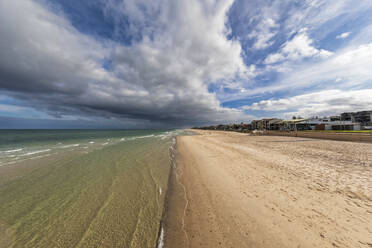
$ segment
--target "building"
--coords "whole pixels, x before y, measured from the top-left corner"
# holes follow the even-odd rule
[[[354,113],[348,112],[344,112],[346,113],[342,113],[341,116],[341,121],[352,121],[353,116],[351,115]]]
[[[332,120],[331,116],[330,118],[326,118],[320,119],[314,118],[306,120],[304,123],[306,123],[309,130],[360,130],[361,128],[360,123],[357,123],[350,121]]]
[[[262,121],[262,125],[261,123],[262,127],[261,130],[270,130],[270,124],[269,126],[270,121],[274,120],[276,118],[268,118],[260,120]]]
[[[266,119],[257,120],[253,120],[250,125],[251,130],[279,130],[279,126],[278,123],[282,120],[275,118],[264,118]]]
[[[366,125],[371,125],[372,123],[372,111],[361,111],[353,114],[354,120],[354,122],[361,123],[361,125],[365,126]]]
[[[254,120],[252,121],[251,122],[251,126],[252,130],[258,130],[260,125],[261,120]]]
[[[341,121],[350,121],[359,123],[364,126],[365,125],[372,125],[372,111],[361,111],[359,112],[352,112],[342,113],[341,116]]]
[[[276,124],[279,125],[279,130],[284,131],[295,131],[306,130],[310,130],[307,123],[306,122],[305,123],[306,119],[292,119],[288,120],[282,120]]]
[[[341,121],[341,116],[330,116],[329,119],[331,121]]]
[[[339,115],[321,118],[315,117],[307,119],[302,118],[298,119],[283,120],[276,118],[267,118],[259,120],[253,120],[248,127],[242,127],[242,130],[270,130],[293,131],[320,130],[354,130],[356,131],[366,129],[372,129],[372,111],[363,111],[357,112],[343,113]]]
[[[361,130],[361,126],[360,123],[357,123],[349,121],[333,121],[332,122],[330,118],[324,118],[320,119],[316,118],[313,118],[309,119],[300,119],[284,120],[277,123],[278,126],[279,124],[279,130],[286,131],[296,131],[317,130]]]
[[[275,119],[271,119],[268,123],[268,130],[280,130],[280,123],[283,121],[280,119],[273,118]]]

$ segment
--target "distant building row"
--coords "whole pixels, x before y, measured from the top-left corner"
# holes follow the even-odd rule
[[[251,130],[280,130],[284,131],[289,130],[351,130],[367,130],[372,129],[372,111],[362,111],[360,112],[354,112],[344,113],[339,116],[332,116],[324,118],[293,119],[289,120],[283,120],[275,118],[258,120],[251,121]]]
[[[332,116],[324,118],[317,118],[317,117],[305,119],[302,118],[298,119],[285,120],[274,118],[269,118],[258,120],[254,120],[249,124],[240,124],[224,125],[212,126],[201,128],[204,129],[221,130],[240,131],[263,130],[279,130],[284,131],[307,130],[372,130],[372,111],[363,111],[359,112],[355,112],[343,113],[339,116]]]

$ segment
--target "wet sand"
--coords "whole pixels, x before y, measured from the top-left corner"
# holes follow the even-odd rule
[[[372,144],[311,139],[294,137],[258,136],[229,132],[198,131],[200,135],[179,137],[177,141],[177,163],[171,181],[165,219],[165,247],[372,247]]]

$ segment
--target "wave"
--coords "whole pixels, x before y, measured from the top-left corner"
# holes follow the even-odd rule
[[[21,149],[15,149],[3,151],[0,151],[0,153],[11,153],[18,152],[23,150],[23,148],[19,148]]]
[[[161,140],[173,138],[185,132],[184,130],[176,130],[172,131],[167,131],[161,134],[156,135],[155,137],[160,138]]]
[[[17,157],[17,155],[7,155],[4,157],[11,158]]]
[[[41,153],[50,151],[52,149],[44,149],[46,150],[41,150],[30,152],[20,155],[21,156],[27,156]]]
[[[156,136],[152,134],[152,135],[138,136],[134,138],[139,139],[152,137]]]
[[[128,138],[121,138],[120,141],[131,141],[133,140],[147,138],[156,137],[153,133],[152,135],[138,136],[136,136]]]
[[[73,145],[68,145],[62,146],[59,148],[64,148],[77,147],[81,145],[79,144],[71,144]]]

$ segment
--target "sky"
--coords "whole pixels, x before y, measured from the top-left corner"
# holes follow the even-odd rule
[[[372,110],[372,1],[368,0],[248,0],[47,0],[1,0],[0,5],[0,128],[179,128],[212,124],[244,122],[265,117],[290,118],[295,115],[305,117],[334,115],[349,111]]]

